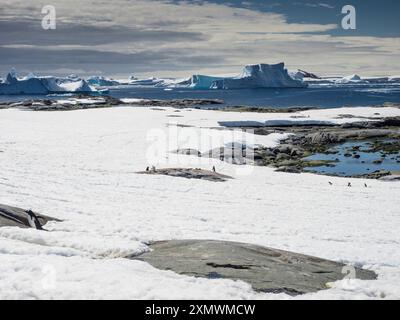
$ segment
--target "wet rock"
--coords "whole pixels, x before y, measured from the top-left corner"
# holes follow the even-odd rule
[[[327,289],[329,283],[344,279],[346,273],[343,264],[319,258],[304,255],[250,244],[220,241],[204,240],[174,240],[157,242],[150,245],[152,251],[130,258],[144,261],[159,269],[172,271],[189,276],[202,277],[212,279],[218,278],[223,279],[241,280],[250,284],[255,291],[270,293],[285,293],[292,296]],[[357,279],[368,280],[376,279],[376,274],[372,271],[355,268],[355,275]]]
[[[322,132],[316,132],[305,136],[305,140],[312,144],[330,144],[339,143],[342,139],[338,136],[340,135],[330,132],[320,131]]]

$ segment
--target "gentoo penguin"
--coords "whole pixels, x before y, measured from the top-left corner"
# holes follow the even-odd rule
[[[330,183],[328,184],[332,186],[334,184],[332,182],[328,182]]]
[[[28,214],[28,222],[31,227],[36,229],[39,230],[43,230],[43,229],[38,219],[38,218],[33,211],[29,210],[25,212]]]
[[[348,187],[352,187],[352,185],[349,181],[348,186]]]

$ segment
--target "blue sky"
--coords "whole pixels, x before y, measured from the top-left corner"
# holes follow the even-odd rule
[[[317,23],[321,24],[332,23],[338,23],[342,17],[341,12],[341,8],[349,3],[357,9],[357,29],[351,32],[338,28],[327,33],[334,35],[348,35],[388,37],[400,36],[400,1],[392,0],[383,0],[379,1],[375,0],[311,0],[306,1],[296,0],[268,1],[248,0],[244,1],[240,0],[230,0],[228,1],[220,0],[209,1],[209,2],[230,4],[235,7],[248,8],[265,12],[273,12],[286,15],[288,23]]]
[[[325,75],[332,74],[391,75],[400,73],[400,23],[398,18],[400,10],[400,1],[386,0],[379,1],[365,0],[336,1],[328,0],[285,0],[281,1],[197,0],[112,0],[0,0],[0,73],[4,75],[12,66],[23,72],[63,74],[74,73],[82,75],[96,74],[100,75],[125,76],[132,74],[146,76],[185,76],[193,73],[224,74],[238,73],[245,64],[285,62],[289,69],[294,70],[298,68]],[[357,10],[357,30],[343,30],[341,26],[341,7],[346,4],[352,4]],[[41,10],[44,5],[54,5],[57,13],[57,30],[43,30],[41,26]]]

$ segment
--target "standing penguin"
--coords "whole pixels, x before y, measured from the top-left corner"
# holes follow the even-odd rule
[[[30,226],[30,227],[34,228],[38,230],[44,230],[41,225],[38,219],[38,218],[32,210],[28,210],[30,211],[26,211],[28,215],[28,222]]]
[[[348,187],[352,187],[352,185],[349,181],[348,186]]]

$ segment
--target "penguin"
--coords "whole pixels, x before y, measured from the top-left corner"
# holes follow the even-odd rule
[[[29,210],[25,212],[28,214],[28,222],[30,226],[30,227],[34,228],[38,230],[44,230],[41,225],[38,219],[38,218],[32,210]]]
[[[330,183],[328,184],[332,186],[334,184],[332,182],[328,182]]]
[[[216,173],[216,169],[214,165],[212,169],[214,173],[215,171]]]
[[[150,170],[150,168],[148,166],[146,169],[146,172],[149,172]]]
[[[368,185],[366,183],[364,184],[365,188],[368,188]]]
[[[348,186],[348,187],[352,187],[351,183],[349,181]]]

